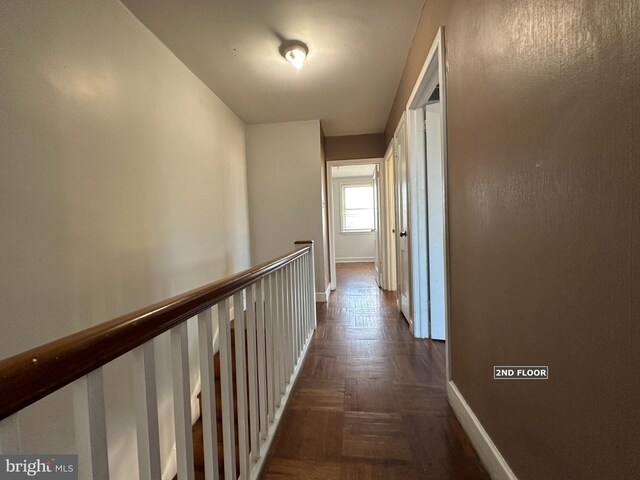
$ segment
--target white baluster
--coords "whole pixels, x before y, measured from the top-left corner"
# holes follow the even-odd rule
[[[299,318],[299,330],[300,344],[298,356],[300,359],[300,356],[304,347],[305,343],[304,333],[305,329],[305,314],[306,300],[304,284],[304,266],[305,262],[306,254],[300,259],[299,267],[298,286],[300,303]]]
[[[306,280],[308,277],[307,265],[308,263],[308,252],[304,258],[303,266],[302,287],[304,293],[303,316],[303,341],[306,345],[308,335],[309,313],[310,294],[308,287],[308,283]]]
[[[134,390],[135,396],[139,475],[141,480],[154,480],[161,477],[161,465],[159,439],[159,433],[154,346],[154,340],[150,340],[133,350],[134,364]]]
[[[315,290],[312,282],[311,281],[313,273],[312,272],[312,261],[310,253],[307,254],[306,271],[307,277],[308,279],[305,285],[309,297],[307,307],[307,327],[306,334],[307,342],[310,337],[313,329],[313,321],[315,309]]]
[[[311,318],[309,335],[316,328],[317,324],[316,314],[315,299],[315,280],[314,251],[314,247],[313,243],[308,246],[310,246],[310,250],[308,263],[309,267],[309,288],[312,298],[310,304],[310,312]]]
[[[268,429],[267,418],[267,376],[265,334],[266,336],[265,325],[265,283],[269,279],[263,278],[257,285],[257,296],[256,300],[257,310],[257,326],[258,384],[259,412],[260,438],[263,442],[266,438]]]
[[[275,286],[275,276],[272,274],[267,277],[264,284],[265,290],[265,336],[266,356],[267,378],[267,403],[269,423],[274,422],[275,408],[275,401],[276,375],[277,370],[274,357],[274,326],[275,320],[273,299]],[[265,424],[266,430],[268,430],[268,426]]]
[[[301,280],[300,286],[302,294],[301,330],[302,342],[302,349],[306,343],[307,322],[308,318],[308,290],[306,284],[306,271],[307,255],[306,252],[302,259],[301,266]]]
[[[290,299],[290,319],[289,324],[290,336],[289,340],[290,364],[290,374],[293,374],[296,362],[296,351],[295,344],[296,346],[295,331],[296,308],[295,287],[295,262],[292,262],[289,267],[289,275],[290,279],[289,283]]]
[[[289,295],[290,291],[289,282],[289,265],[287,265],[282,269],[283,307],[284,307],[282,318],[283,323],[283,347],[282,352],[284,355],[284,387],[282,390],[282,396],[285,393],[291,374],[289,367],[291,360],[290,346],[291,342],[289,340],[290,328],[289,323],[291,319],[291,304]]]
[[[247,298],[247,351],[248,373],[249,395],[249,421],[250,433],[250,457],[254,462],[259,456],[260,445],[259,440],[258,393],[258,372],[256,348],[256,283],[246,288]]]
[[[280,311],[281,305],[280,274],[279,270],[273,274],[272,293],[274,314],[273,321],[273,337],[274,351],[273,351],[275,375],[274,376],[275,381],[274,390],[274,410],[280,405],[281,379],[283,376],[281,372],[281,330],[280,325],[281,315]]]
[[[174,419],[175,427],[176,449],[178,480],[191,480],[195,479],[193,448],[193,442],[191,418],[191,403],[188,346],[188,329],[187,322],[183,321],[182,323],[171,329],[172,365],[173,381]]]
[[[315,292],[311,290],[310,285],[308,280],[310,273],[310,269],[309,262],[310,256],[309,251],[305,257],[305,278],[304,287],[307,297],[305,317],[305,341],[308,341],[310,333],[311,327],[311,308],[314,308],[315,296]]]
[[[299,259],[297,263],[297,275],[296,286],[298,303],[297,322],[296,321],[297,329],[298,345],[296,355],[296,363],[299,361],[301,352],[304,344],[303,329],[304,300],[303,294],[304,294],[302,279],[303,279],[302,270],[304,260],[304,256]]]
[[[285,323],[284,319],[285,315],[284,289],[284,273],[283,269],[277,270],[277,304],[278,308],[277,323],[277,336],[276,336],[278,347],[277,353],[278,359],[279,383],[279,389],[276,397],[277,405],[280,406],[282,397],[285,391],[285,345],[284,341],[285,329]]]
[[[216,426],[216,405],[215,382],[212,322],[212,316],[211,309],[207,309],[198,315],[199,356],[201,380],[201,392],[202,416],[205,478],[209,479],[218,480],[219,476],[217,433]]]
[[[219,335],[222,406],[223,434],[224,466],[225,479],[236,479],[235,435],[234,428],[233,380],[232,379],[232,360],[231,339],[229,309],[229,299],[224,299],[218,306]]]
[[[306,249],[308,246],[309,250],[302,257],[303,274],[301,287],[303,292],[303,335],[303,343],[305,346],[313,328],[311,324],[315,322],[315,291],[314,284],[313,261],[313,243],[297,243],[295,246],[296,250]]]
[[[298,288],[300,292],[300,320],[298,323],[300,330],[299,332],[300,336],[300,349],[298,353],[298,357],[302,354],[302,350],[304,347],[305,342],[304,335],[304,322],[306,303],[306,298],[304,284],[304,265],[305,257],[303,256],[300,260],[299,269],[298,284]]]
[[[243,304],[243,296],[241,292],[234,295],[234,317],[236,373],[238,425],[238,436],[240,471],[240,480],[247,480],[249,473],[248,428],[247,401],[247,373],[245,351],[245,320]]]
[[[292,285],[294,302],[293,331],[293,346],[294,354],[293,356],[294,370],[298,363],[300,339],[299,334],[300,331],[299,326],[300,314],[299,307],[300,309],[299,284],[299,258],[293,264],[293,278]]]
[[[291,362],[291,374],[294,371],[296,362],[296,333],[295,324],[297,316],[296,313],[296,302],[295,279],[295,272],[296,270],[295,261],[290,264],[289,274],[290,278],[290,301],[291,305],[290,334],[290,348],[289,346]]]
[[[109,480],[109,472],[103,384],[103,372],[101,367],[74,382],[74,412],[76,435],[76,448],[78,454],[80,477],[95,480]]]
[[[283,350],[284,354],[285,376],[285,389],[287,384],[288,385],[290,377],[290,362],[291,358],[290,343],[290,324],[291,312],[290,289],[290,269],[288,264],[283,269],[283,283],[284,305],[284,316],[283,314],[284,327],[283,334],[284,346]],[[284,394],[284,389],[282,393]]]
[[[299,316],[299,302],[298,279],[298,259],[292,264],[292,288],[294,303],[292,328],[293,334],[293,364],[294,372],[298,362],[299,344],[299,330],[298,326]]]

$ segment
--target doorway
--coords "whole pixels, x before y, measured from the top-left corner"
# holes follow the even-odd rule
[[[398,264],[398,289],[401,290],[402,278],[405,277],[409,308],[416,337],[448,340],[449,324],[447,234],[446,133],[446,86],[444,72],[443,30],[440,28],[412,92],[394,138],[394,148],[398,148],[396,173],[397,225],[400,230],[396,236]],[[405,238],[409,261],[404,264],[402,242]],[[449,363],[450,342],[447,340],[447,371],[450,372]],[[406,158],[401,157],[404,148],[406,152]],[[403,226],[405,211],[407,220]]]
[[[338,277],[336,273],[336,264],[349,263],[369,263],[375,274],[374,278],[378,287],[385,288],[386,276],[386,259],[384,235],[386,223],[386,204],[384,200],[386,194],[383,158],[327,162],[327,172],[329,215],[331,290],[337,289]]]
[[[445,234],[444,230],[445,222],[444,199],[443,194],[444,182],[442,154],[442,139],[441,134],[442,128],[440,116],[439,85],[436,85],[424,109],[426,170],[427,188],[427,200],[428,262],[429,310],[430,339],[445,340],[446,335],[445,320],[446,300],[445,283],[446,267],[444,254],[445,248]]]

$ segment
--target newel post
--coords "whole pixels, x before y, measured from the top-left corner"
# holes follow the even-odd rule
[[[311,327],[314,331],[317,325],[315,302],[315,285],[314,240],[299,240],[294,242],[295,248],[296,250],[300,250],[310,246],[308,261],[308,273],[309,297],[310,295],[309,304],[309,313],[311,321]]]

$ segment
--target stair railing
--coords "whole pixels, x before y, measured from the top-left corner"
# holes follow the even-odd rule
[[[213,307],[218,311],[224,479],[257,479],[316,326],[313,241],[296,241],[294,251],[273,260],[218,281],[0,361],[0,453],[18,453],[17,412],[69,384],[74,382],[74,416],[81,477],[96,480],[109,480],[109,472],[102,370],[106,364],[128,352],[134,354],[134,386],[139,475],[141,480],[157,480],[161,478],[160,449],[154,349],[154,338],[170,330],[171,345],[174,415],[178,480],[191,480],[195,477],[191,414],[187,319],[197,316],[200,369],[205,478],[218,480],[219,476],[212,314]],[[237,402],[237,429],[234,420],[234,397]],[[232,368],[235,361],[235,388]]]

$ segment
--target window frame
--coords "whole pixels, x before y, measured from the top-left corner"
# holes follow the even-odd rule
[[[340,234],[367,234],[375,232],[375,203],[371,209],[374,215],[373,224],[370,229],[347,229],[345,226],[345,189],[351,187],[370,187],[372,191],[372,198],[373,196],[373,181],[366,182],[360,181],[355,182],[340,182]]]

